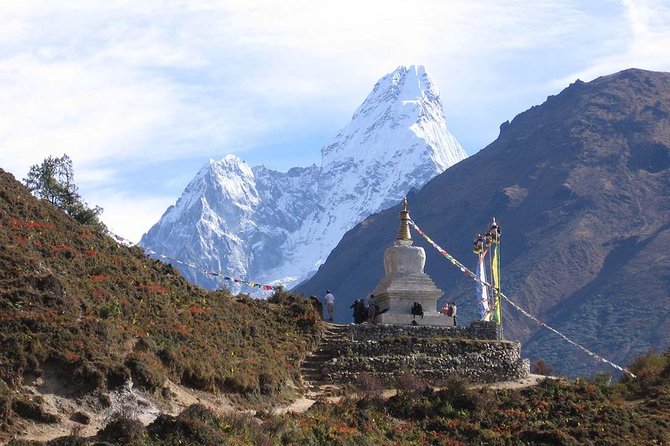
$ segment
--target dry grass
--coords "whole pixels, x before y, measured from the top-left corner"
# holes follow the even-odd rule
[[[95,228],[82,226],[48,203],[34,199],[22,185],[0,169],[0,345],[0,421],[12,414],[7,405],[12,398],[5,388],[18,389],[27,377],[40,375],[45,364],[60,369],[81,393],[119,386],[132,376],[135,383],[151,391],[160,390],[166,377],[192,387],[213,392],[234,392],[253,399],[279,397],[288,383],[297,381],[299,361],[318,338],[319,319],[310,305],[299,297],[280,292],[269,302],[231,295],[225,291],[208,292],[190,284],[172,267],[146,257],[140,249],[123,247]]]

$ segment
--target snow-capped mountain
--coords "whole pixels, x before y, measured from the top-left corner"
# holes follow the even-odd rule
[[[257,166],[251,167],[234,155],[228,155],[221,161],[210,160],[189,184],[175,205],[171,206],[143,238],[140,244],[160,253],[234,276],[266,282],[278,281],[290,287],[313,274],[346,232],[370,214],[395,204],[412,188],[419,188],[436,175],[468,156],[448,130],[438,89],[422,66],[402,66],[381,79],[367,98],[354,114],[350,123],[340,131],[331,143],[323,147],[321,166],[295,167],[284,173]],[[189,268],[181,268],[184,276],[208,289],[228,284]]]

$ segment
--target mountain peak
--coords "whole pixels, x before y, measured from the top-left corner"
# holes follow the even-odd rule
[[[400,66],[393,72],[388,75],[390,83],[390,86],[397,87],[401,93],[399,97],[400,100],[412,99],[426,96],[427,92],[432,97],[439,96],[439,90],[437,86],[433,81],[423,65],[411,65],[409,66]],[[385,81],[386,77],[379,82]]]
[[[347,159],[366,160],[375,160],[380,163],[391,162],[399,156],[397,150],[407,139],[408,133],[428,142],[425,146],[414,148],[423,151],[426,147],[433,161],[440,171],[466,157],[465,151],[447,130],[442,103],[439,96],[439,90],[422,65],[401,66],[381,78],[375,85],[372,91],[353,115],[349,124],[339,132],[333,143],[322,148],[322,166],[327,170],[331,170],[341,164]],[[365,145],[365,151],[351,149]]]
[[[395,70],[382,77],[375,85],[372,91],[353,115],[352,122],[361,116],[369,116],[376,110],[383,113],[388,107],[398,103],[403,106],[407,101],[414,102],[422,100],[436,101],[442,107],[439,97],[439,90],[437,86],[432,80],[423,65],[413,65],[409,66],[400,66]]]
[[[247,177],[253,177],[253,173],[251,167],[236,155],[232,154],[229,154],[219,161],[211,160],[209,162],[209,167],[211,171],[216,173],[220,176],[223,174],[235,173]]]
[[[437,88],[422,66],[402,66],[380,79],[352,119],[322,151],[322,165],[294,169],[281,173],[259,166],[250,167],[235,155],[229,155],[220,161],[210,161],[208,169],[189,185],[171,213],[182,221],[176,226],[173,218],[161,233],[161,220],[141,241],[146,246],[161,246],[166,253],[194,253],[187,259],[216,270],[224,264],[229,274],[254,277],[267,282],[278,279],[289,285],[312,274],[326,258],[345,232],[372,213],[396,203],[411,189],[420,187],[448,167],[466,157],[466,153],[447,129]],[[190,277],[207,286],[220,286],[209,279],[195,278],[193,271],[185,271]],[[173,233],[179,233],[182,239],[175,239]]]

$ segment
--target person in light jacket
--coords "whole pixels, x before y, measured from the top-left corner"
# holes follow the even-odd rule
[[[330,290],[327,290],[325,295],[324,296],[324,300],[328,314],[328,321],[333,322],[334,307],[335,299],[333,295]]]

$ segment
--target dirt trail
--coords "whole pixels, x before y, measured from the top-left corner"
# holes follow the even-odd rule
[[[329,385],[317,387],[288,405],[276,408],[271,412],[275,414],[296,413],[302,413],[306,411],[315,403],[320,400],[325,400],[331,402],[336,402],[342,399],[342,396],[325,396],[334,394],[339,390],[338,386]],[[534,386],[538,384],[545,379],[557,379],[556,377],[552,377],[531,374],[526,378],[514,381],[508,381],[486,384],[479,384],[471,386],[476,389],[487,388],[495,390],[508,389],[519,389]],[[398,392],[394,389],[387,389],[382,394],[383,399],[387,399],[393,396]]]
[[[125,412],[136,417],[146,425],[152,422],[161,412],[176,415],[190,405],[200,403],[221,413],[232,412],[240,412],[225,395],[218,395],[190,389],[169,381],[166,384],[173,396],[169,401],[158,404],[151,400],[149,396],[128,387],[118,391],[107,393],[109,407],[101,408],[99,397],[71,398],[61,395],[64,389],[52,385],[50,389],[51,393],[41,392],[38,385],[29,387],[33,395],[42,397],[44,401],[43,406],[47,412],[58,414],[61,418],[61,422],[56,424],[43,424],[24,420],[18,439],[40,441],[47,441],[76,432],[82,436],[93,436],[103,427],[114,413]],[[277,414],[294,413],[299,414],[305,412],[318,401],[338,402],[342,396],[332,396],[340,391],[339,386],[323,385],[314,387],[309,391],[289,404],[273,408],[272,413]],[[523,380],[474,385],[473,388],[507,389],[518,389],[536,385],[547,377],[540,375],[531,375]],[[75,412],[82,412],[90,415],[90,424],[84,425],[69,419]],[[388,390],[383,393],[384,399],[395,395],[395,390]]]

